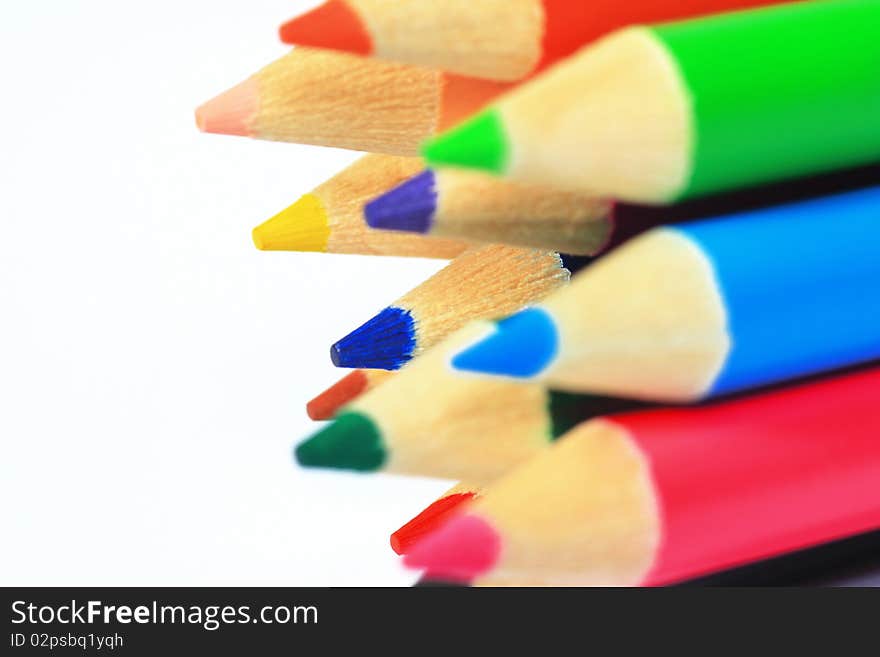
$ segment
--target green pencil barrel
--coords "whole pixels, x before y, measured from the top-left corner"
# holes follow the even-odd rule
[[[718,16],[653,27],[655,33],[673,55],[692,94],[695,132],[692,175],[682,197],[696,196],[725,189],[852,166],[880,160],[880,0],[822,0]]]

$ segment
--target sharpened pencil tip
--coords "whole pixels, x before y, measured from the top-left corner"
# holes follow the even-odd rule
[[[397,370],[412,358],[417,344],[414,318],[409,311],[395,307],[388,307],[336,343],[331,348],[331,359],[336,367],[341,367]]]
[[[469,583],[482,574],[492,569],[498,560],[501,550],[501,538],[489,523],[476,515],[466,514],[451,519],[434,532],[413,546],[409,553],[404,557],[404,564],[410,568],[427,570],[434,577],[454,582]]]
[[[250,78],[224,92],[200,106],[195,112],[196,124],[202,132],[250,137],[253,133],[250,125],[259,108],[259,85],[255,78]]]
[[[315,252],[326,252],[330,233],[329,219],[320,199],[313,194],[305,194],[296,202],[252,230],[252,238],[256,248],[261,250]]]
[[[344,358],[339,347],[338,344],[339,343],[331,345],[330,350],[330,357],[332,364],[336,367],[345,367],[344,362]]]
[[[507,166],[508,154],[508,141],[501,117],[495,109],[487,109],[461,124],[425,143],[422,149],[422,155],[431,166],[447,166],[477,169],[500,175],[504,173]]]
[[[279,29],[279,37],[283,43],[344,51],[362,55],[371,55],[373,50],[372,40],[358,14],[344,0],[331,0],[313,9],[284,23]]]
[[[317,421],[329,420],[334,417],[339,409],[361,394],[366,388],[368,384],[367,377],[363,371],[356,370],[347,375],[316,397],[307,403],[306,410],[310,419]]]
[[[551,316],[545,311],[539,308],[529,308],[498,322],[494,332],[456,355],[452,360],[453,367],[458,370],[518,378],[530,378],[538,376],[550,365],[555,358],[558,350],[558,336],[555,324]]]
[[[364,211],[366,222],[371,228],[422,233],[429,233],[437,205],[436,179],[432,171],[426,170],[366,204]]]
[[[255,246],[259,250],[268,250],[266,242],[263,231],[261,230],[262,226],[259,226],[252,229],[252,240]]]
[[[462,506],[473,499],[476,494],[471,492],[448,495],[434,502],[391,535],[390,540],[391,546],[394,552],[400,555],[405,555],[418,542],[428,535],[436,530],[461,510]]]
[[[295,456],[298,463],[305,467],[338,469],[368,472],[380,469],[386,460],[387,454],[382,442],[381,435],[375,424],[365,415],[355,412],[347,412],[340,415],[336,420],[296,447]]]

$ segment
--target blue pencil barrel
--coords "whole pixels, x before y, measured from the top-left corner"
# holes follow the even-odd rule
[[[842,195],[688,224],[677,228],[699,244],[712,263],[726,304],[732,348],[708,395],[718,395],[880,358],[880,188],[872,188]]]

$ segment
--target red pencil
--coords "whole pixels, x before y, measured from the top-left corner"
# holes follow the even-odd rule
[[[340,50],[410,64],[436,68],[464,75],[509,81],[518,80],[538,72],[586,44],[622,27],[636,23],[653,23],[783,2],[787,0],[471,0],[408,0],[401,2],[382,0],[331,0],[285,23],[280,29],[280,37],[285,43]]]
[[[405,562],[442,578],[486,584],[595,585],[663,585],[693,578],[880,528],[880,367],[863,372],[705,407],[655,410],[610,416],[580,425],[549,450],[494,484],[481,498],[412,549]]]
[[[449,490],[392,534],[390,538],[391,547],[398,554],[403,555],[407,553],[412,546],[444,524],[448,520],[465,504],[478,498],[482,490],[480,486],[464,483],[460,483]]]

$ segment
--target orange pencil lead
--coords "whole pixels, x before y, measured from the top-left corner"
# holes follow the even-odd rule
[[[198,108],[195,114],[197,127],[203,132],[241,136],[252,136],[251,121],[258,111],[259,107],[259,84],[255,79],[249,78],[205,103]]]

